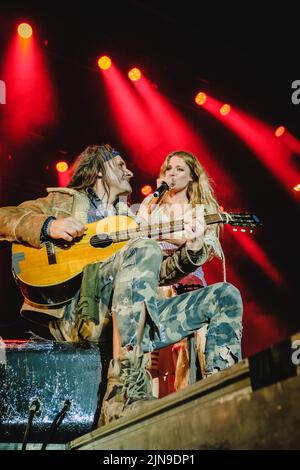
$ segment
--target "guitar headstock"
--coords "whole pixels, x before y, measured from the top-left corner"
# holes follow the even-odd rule
[[[234,227],[247,227],[250,229],[254,229],[254,228],[262,226],[262,224],[260,220],[256,214],[252,213],[222,213],[221,215],[223,223],[227,223]]]

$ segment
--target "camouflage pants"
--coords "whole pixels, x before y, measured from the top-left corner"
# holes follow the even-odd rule
[[[147,352],[161,348],[174,343],[186,337],[206,323],[208,324],[205,357],[206,355],[206,372],[224,369],[230,365],[229,356],[236,362],[241,359],[242,301],[238,289],[228,283],[218,283],[196,291],[161,300],[157,300],[157,287],[162,257],[161,251],[157,243],[147,239],[140,239],[132,242],[114,256],[100,271],[101,277],[113,279],[113,288],[111,293],[112,309],[117,321],[122,346],[137,344],[138,330],[143,329],[141,345],[143,351]],[[149,315],[144,328],[144,319],[142,315],[144,304]],[[154,324],[159,325],[160,339],[156,333]]]
[[[141,337],[141,347],[143,352],[149,352],[177,342],[188,336],[204,324],[208,324],[205,355],[206,359],[206,372],[211,372],[223,369],[230,365],[230,358],[237,362],[241,357],[242,303],[239,291],[229,283],[218,283],[192,292],[161,300],[157,299],[157,289],[162,257],[161,249],[155,241],[147,239],[138,239],[129,243],[106,262],[100,265],[99,273],[101,286],[99,310],[106,315],[111,310],[116,318],[122,346],[135,346]],[[75,319],[70,310],[64,320],[64,324],[74,325]]]
[[[167,345],[175,343],[188,336],[194,331],[198,329],[205,324],[208,324],[205,353],[207,373],[226,368],[233,362],[237,362],[241,359],[242,305],[241,297],[239,291],[232,285],[228,283],[220,282],[199,290],[163,300],[158,300],[158,306],[160,321],[165,327],[166,335],[164,341],[156,342],[153,348],[158,349]]]

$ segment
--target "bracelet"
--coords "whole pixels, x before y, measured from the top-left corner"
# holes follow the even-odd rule
[[[41,242],[48,240],[50,238],[48,230],[50,224],[52,220],[56,220],[56,218],[52,216],[51,216],[47,218],[44,223],[41,230],[41,236],[40,238]]]

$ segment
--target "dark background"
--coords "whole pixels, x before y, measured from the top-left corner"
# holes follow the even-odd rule
[[[257,212],[263,221],[263,228],[255,234],[256,239],[285,280],[281,287],[276,286],[263,272],[234,242],[226,232],[224,236],[224,247],[229,265],[233,265],[239,276],[245,307],[243,348],[246,356],[300,329],[298,300],[296,296],[298,285],[298,204],[239,139],[206,112],[201,112],[193,103],[195,93],[201,88],[221,100],[234,103],[241,109],[274,127],[284,124],[294,136],[300,138],[300,107],[291,103],[291,83],[300,77],[298,36],[299,20],[293,7],[271,5],[264,11],[253,3],[239,5],[234,3],[204,5],[186,1],[176,5],[172,2],[125,1],[98,2],[97,7],[87,1],[78,6],[70,2],[33,3],[2,2],[0,16],[0,57],[2,57],[19,21],[24,20],[33,23],[47,62],[58,106],[56,125],[30,133],[24,145],[20,146],[10,140],[0,131],[1,142],[0,149],[0,205],[13,205],[45,194],[45,187],[58,185],[52,163],[62,158],[70,161],[90,143],[110,142],[125,154],[130,168],[135,172],[133,201],[141,202],[140,186],[147,183],[154,184],[154,179],[137,168],[126,152],[118,135],[96,64],[97,57],[102,54],[110,55],[124,74],[134,65],[138,65],[177,109],[200,133],[208,148],[226,168],[239,187],[241,200],[231,200],[229,209],[240,208],[242,202],[244,209]],[[32,326],[20,318],[18,311],[22,300],[10,272],[10,251],[8,245],[2,244],[0,250],[0,296],[1,300],[0,323],[0,336],[7,338],[25,337]],[[221,202],[222,196],[216,187],[218,197]],[[299,163],[299,154],[292,157]]]

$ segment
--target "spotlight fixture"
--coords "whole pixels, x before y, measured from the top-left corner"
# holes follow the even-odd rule
[[[203,92],[200,92],[196,95],[195,100],[196,104],[200,106],[204,104],[205,103],[207,99],[207,95]]]
[[[32,35],[32,27],[27,23],[22,23],[18,25],[17,31],[19,35],[22,39],[27,39],[31,37]]]
[[[128,76],[131,81],[138,81],[141,77],[142,76],[141,71],[137,68],[133,68],[128,72]]]
[[[61,173],[65,173],[68,169],[69,168],[68,163],[64,161],[61,161],[56,164],[56,168],[57,172]]]
[[[279,126],[275,131],[275,133],[274,133],[276,137],[281,137],[285,132],[285,127],[283,126]]]
[[[112,63],[110,57],[106,56],[101,56],[98,60],[97,62],[100,69],[103,70],[107,70],[111,67]]]
[[[141,193],[145,196],[146,196],[152,193],[153,191],[151,186],[150,185],[146,185],[141,188]]]
[[[223,105],[222,105],[219,111],[222,116],[225,116],[229,114],[231,110],[231,108],[229,104],[225,104]]]

